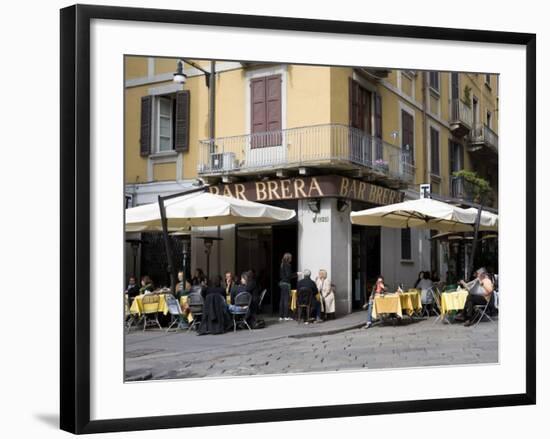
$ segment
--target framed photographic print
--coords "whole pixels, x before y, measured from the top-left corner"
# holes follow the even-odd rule
[[[535,404],[535,39],[533,34],[197,12],[78,5],[61,10],[61,428],[73,434]],[[142,403],[143,394],[160,396]],[[518,275],[526,281],[518,292]]]

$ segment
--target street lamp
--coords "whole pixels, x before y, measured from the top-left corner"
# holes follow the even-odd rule
[[[204,243],[206,258],[206,276],[209,281],[210,278],[210,256],[214,241],[219,241],[223,239],[219,237],[203,236],[199,236],[198,239],[202,239]]]
[[[177,69],[175,73],[173,75],[173,82],[177,83],[178,84],[185,84],[186,80],[187,80],[187,76],[183,71],[183,62],[184,61],[180,60],[177,63]]]
[[[191,233],[191,229],[187,230],[184,230],[172,233],[170,234],[173,236],[181,239],[182,245],[182,270],[184,274],[184,278],[189,281],[191,280],[190,274],[190,270],[189,257],[190,253],[189,248]]]

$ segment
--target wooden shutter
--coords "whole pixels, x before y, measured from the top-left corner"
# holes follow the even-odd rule
[[[252,148],[280,145],[282,138],[281,134],[282,124],[281,75],[274,75],[265,77],[256,78],[251,81],[251,118]],[[276,132],[273,134],[253,134],[260,133],[267,133],[269,132]]]
[[[375,134],[374,132],[375,137],[382,139],[382,102],[380,94],[376,93],[374,99],[374,108],[375,130]]]
[[[349,85],[350,119],[350,126],[357,128],[361,128],[360,116],[359,93],[359,84],[351,78],[349,78]]]
[[[409,150],[408,148],[409,155],[408,159],[409,163],[414,164],[414,121],[413,116],[406,112],[407,111],[402,110],[402,148],[403,152],[406,152],[406,145],[409,145]]]
[[[152,110],[153,96],[143,96],[141,99],[141,116],[140,139],[140,156],[147,156],[151,154],[152,126]]]
[[[430,128],[430,135],[431,157],[431,173],[435,175],[440,175],[439,156],[439,132],[433,128]]]
[[[190,106],[190,92],[187,90],[176,92],[175,107],[175,120],[174,124],[175,128],[174,139],[174,148],[178,151],[188,151],[189,149]]]

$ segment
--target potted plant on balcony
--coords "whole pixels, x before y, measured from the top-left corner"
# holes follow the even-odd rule
[[[453,176],[457,178],[461,178],[465,183],[465,190],[467,197],[472,199],[475,203],[488,202],[488,197],[491,193],[491,188],[489,182],[485,179],[478,176],[476,172],[464,170],[453,172]]]
[[[374,169],[383,173],[388,173],[389,171],[389,166],[388,162],[382,159],[378,159],[374,161],[373,164]]]

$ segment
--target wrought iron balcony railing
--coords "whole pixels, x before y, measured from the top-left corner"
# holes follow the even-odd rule
[[[385,142],[378,138],[366,134],[360,130],[341,124],[323,124],[275,131],[203,140],[199,142],[198,172],[202,176],[245,173],[273,169],[280,169],[305,166],[327,166],[344,164],[348,166],[364,168],[377,175],[408,182],[413,181],[415,168],[408,154],[399,147]]]
[[[472,109],[465,104],[461,99],[453,99],[451,102],[451,106],[450,123],[457,126],[462,125],[469,130],[473,127],[473,116]]]
[[[485,145],[497,151],[498,151],[498,135],[491,129],[485,124],[478,124],[472,129],[470,137],[470,143],[473,145]]]

